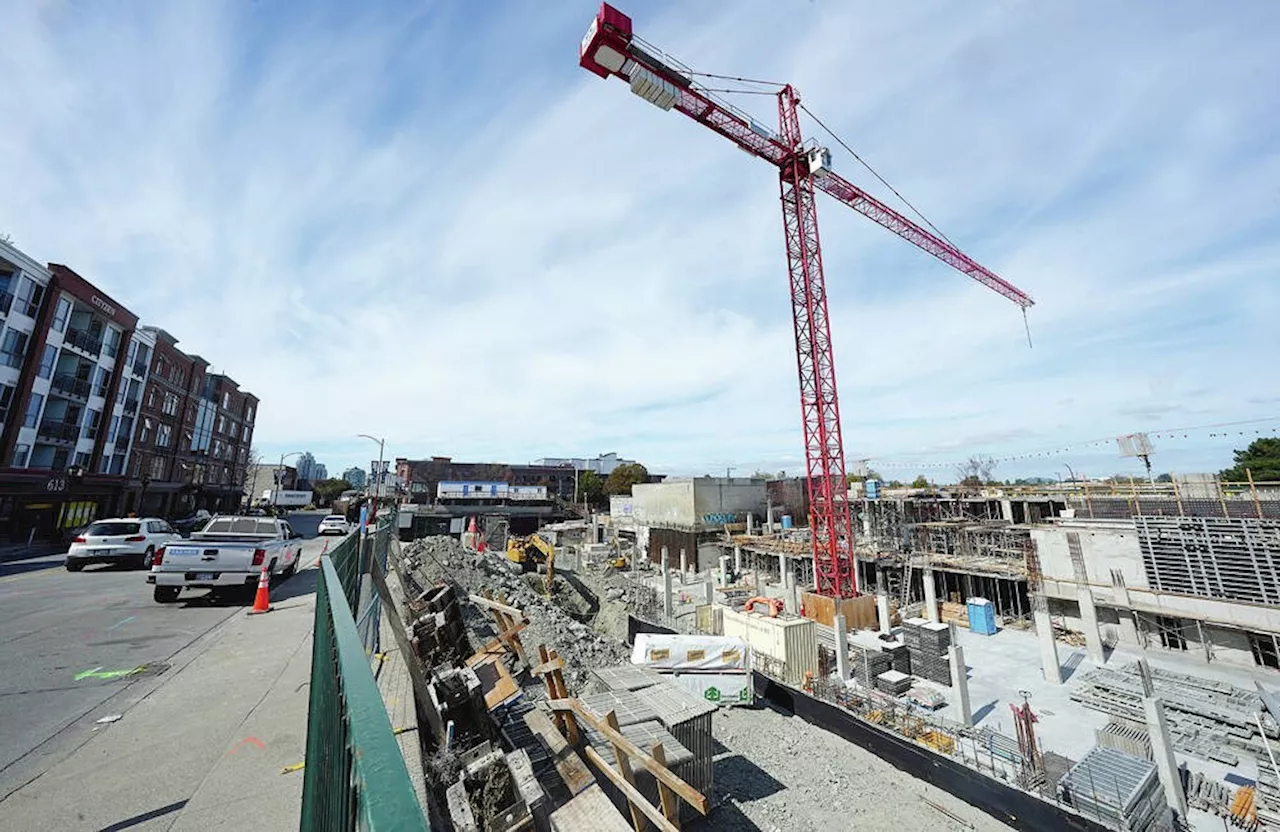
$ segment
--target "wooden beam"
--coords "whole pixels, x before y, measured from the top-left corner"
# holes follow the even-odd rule
[[[664,817],[678,829],[680,825],[679,816],[679,805],[674,792],[662,780],[657,781],[662,809]],[[661,743],[654,743],[650,750],[651,756],[658,762],[666,766],[665,752]]]
[[[554,762],[556,769],[571,795],[576,795],[585,790],[595,783],[595,779],[586,765],[542,711],[534,709],[524,715],[525,723],[547,749]]]
[[[484,653],[491,652],[506,646],[509,639],[527,627],[530,624],[526,621],[518,624],[502,632],[495,638],[480,648],[476,653]]]
[[[562,734],[567,735],[566,719],[572,716],[572,710],[565,711],[560,709],[553,709],[553,713],[556,727]],[[559,701],[561,695],[552,675],[548,673],[541,677],[547,689],[547,694],[550,700]],[[544,644],[538,644],[539,657],[542,665],[548,664],[550,660],[549,652]]]
[[[569,742],[576,747],[582,743],[576,717],[571,711],[566,717]],[[569,696],[561,668],[555,668],[549,674],[555,684],[558,698],[568,698]],[[563,667],[563,661],[555,650],[549,650],[548,654],[551,662],[560,662]]]
[[[620,789],[628,799],[634,811],[639,810],[659,828],[665,832],[679,832],[678,828],[667,821],[660,810],[648,802],[635,786],[625,780],[622,775],[610,767],[594,748],[587,746],[585,750],[588,759]]]
[[[577,699],[562,698],[548,701],[546,705],[554,711],[571,711],[584,721],[611,741],[620,744],[631,758],[638,760],[656,777],[667,785],[701,814],[706,815],[709,811],[706,797],[663,765],[654,760],[651,755],[638,747],[619,732],[612,729],[589,708]]]
[[[563,659],[558,657],[553,659],[547,660],[532,669],[531,673],[536,676],[540,676],[551,673],[556,670],[563,670],[565,664]]]
[[[636,832],[644,832],[646,826],[645,819],[646,813],[640,805],[648,805],[647,800],[641,795],[638,801],[631,797],[632,793],[639,795],[638,791],[635,787],[635,776],[630,764],[630,760],[624,749],[614,741],[612,745],[618,772],[623,781],[615,781],[621,786],[622,782],[626,783],[629,788],[624,788],[624,792],[628,795],[630,812]],[[620,726],[614,711],[610,710],[604,717],[605,723],[616,733],[620,736]],[[587,751],[594,751],[588,744]],[[607,770],[605,774],[612,774]]]
[[[524,613],[519,609],[497,601],[475,594],[469,594],[468,598],[472,603],[490,610],[495,610],[513,616],[518,622],[525,619]]]

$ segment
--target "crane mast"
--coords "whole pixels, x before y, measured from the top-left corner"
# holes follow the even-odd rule
[[[816,211],[815,190],[823,191],[949,265],[1027,309],[1034,303],[1028,295],[977,263],[945,239],[925,229],[831,171],[828,150],[805,140],[799,124],[800,95],[787,84],[778,91],[778,132],[774,132],[694,81],[694,72],[634,35],[630,18],[607,4],[603,4],[580,45],[580,66],[603,78],[615,76],[629,82],[632,92],[664,110],[676,110],[735,143],[742,150],[774,165],[778,170],[804,434],[812,548],[816,593],[837,598],[857,596],[858,588],[833,351]]]

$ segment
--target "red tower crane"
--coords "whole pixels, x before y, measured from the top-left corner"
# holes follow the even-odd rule
[[[779,131],[772,131],[694,80],[696,73],[633,34],[630,17],[603,3],[580,45],[580,66],[603,78],[616,77],[628,82],[633,92],[663,110],[674,109],[727,138],[743,150],[774,165],[778,169],[796,347],[807,466],[807,482],[816,592],[838,598],[858,595],[841,428],[831,336],[814,197],[816,189],[822,191],[1026,309],[1034,303],[1029,296],[964,254],[947,240],[913,222],[832,171],[828,149],[802,137],[799,120],[800,98],[793,86],[785,85],[777,92]]]

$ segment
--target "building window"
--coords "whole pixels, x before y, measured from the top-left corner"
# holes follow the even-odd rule
[[[217,419],[217,424],[215,432],[220,434],[225,432],[225,427],[226,425],[224,416],[219,415]]]
[[[229,409],[230,405],[230,393],[224,391],[222,401],[222,407],[225,409]]]
[[[109,469],[109,473],[113,475],[121,475],[124,473],[126,456],[124,453],[116,453],[111,458],[111,463]]]
[[[138,348],[140,342],[135,339],[132,339],[127,350],[126,359],[126,365],[131,367],[135,362],[137,358]]]
[[[6,422],[12,402],[15,387],[7,385],[0,385],[0,423]]]
[[[162,408],[164,414],[173,416],[177,414],[178,410],[179,399],[177,395],[172,393],[164,393],[164,402]]]
[[[33,428],[37,426],[44,401],[44,397],[40,394],[32,392],[29,398],[28,405],[24,420],[23,427]]]
[[[247,406],[245,418],[247,423],[253,423],[254,419],[254,408],[251,406]]]
[[[157,431],[156,446],[166,448],[170,446],[172,437],[172,429],[170,425],[161,423]]]
[[[116,357],[121,339],[121,331],[115,327],[107,326],[103,346],[103,350],[107,356],[112,358]]]
[[[120,421],[120,415],[112,415],[110,422],[109,431],[107,439],[107,442],[114,443],[116,440],[119,433]]]
[[[149,409],[154,409],[156,404],[156,388],[153,386],[148,389],[146,396],[145,406]]]
[[[90,452],[78,452],[75,456],[75,460],[76,464],[87,468],[89,464],[91,456]]]
[[[243,428],[243,433],[242,440],[246,443],[250,442],[251,430],[250,426],[246,424]]]
[[[15,468],[26,468],[30,457],[31,446],[26,444],[18,444],[15,448],[11,461],[11,466]]]
[[[51,345],[46,344],[42,356],[38,372],[38,376],[43,379],[48,379],[52,376],[57,357],[58,349]]]
[[[162,377],[164,376],[165,366],[165,362],[162,357],[158,357],[156,361],[154,370],[153,371],[155,375]]]
[[[51,470],[59,471],[65,469],[68,465],[70,457],[69,450],[60,448],[54,451],[50,467]]]
[[[19,283],[15,298],[13,309],[29,317],[36,318],[45,288],[28,277],[24,276]]]
[[[98,431],[102,414],[101,411],[90,409],[86,411],[85,425],[86,431],[86,438],[93,439],[97,438]]]
[[[151,476],[153,480],[165,480],[165,457],[157,456],[151,459]]]
[[[0,362],[11,367],[20,368],[23,360],[28,339],[28,335],[17,330],[10,328],[5,331],[3,337],[0,341]]]
[[[106,397],[109,377],[109,373],[107,369],[97,365],[94,372],[93,387],[93,396]]]
[[[60,333],[65,331],[66,326],[72,310],[72,304],[66,297],[60,297],[56,306],[54,318],[52,324],[52,329]]]
[[[153,429],[153,423],[151,417],[144,417],[142,423],[142,427],[138,437],[138,442],[145,444],[148,440]]]

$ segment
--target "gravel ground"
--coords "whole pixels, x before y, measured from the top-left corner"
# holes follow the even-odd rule
[[[716,755],[715,792],[720,805],[708,819],[708,829],[819,830],[857,829],[870,830],[976,830],[982,832],[1011,829],[1007,826],[940,789],[906,775],[861,747],[794,717],[769,708],[725,708],[713,716],[713,735],[726,750]],[[925,802],[926,798],[965,820],[962,825]]]

